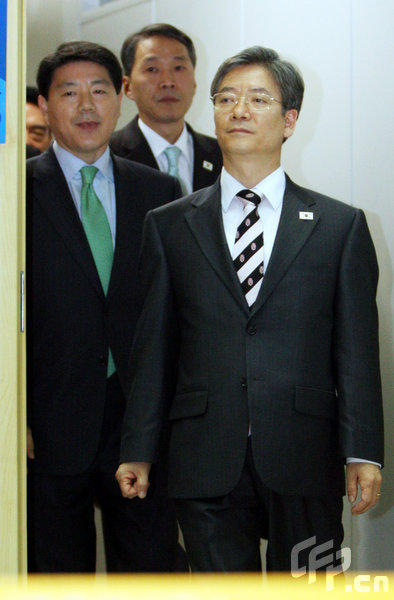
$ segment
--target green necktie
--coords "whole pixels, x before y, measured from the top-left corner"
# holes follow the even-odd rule
[[[179,180],[183,194],[186,195],[187,193],[186,185],[180,176],[179,171],[178,163],[180,154],[181,154],[181,150],[176,146],[168,146],[163,152],[167,159],[168,163],[167,173],[175,177]]]
[[[113,258],[113,245],[112,236],[108,220],[103,206],[96,194],[93,187],[93,181],[98,169],[93,166],[87,166],[80,169],[82,179],[81,202],[81,214],[82,222],[91,250],[105,295],[107,294],[111,273]],[[108,366],[107,375],[109,377],[116,371],[111,351],[109,348]]]

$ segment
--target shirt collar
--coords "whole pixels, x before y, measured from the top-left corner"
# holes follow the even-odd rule
[[[65,176],[66,180],[69,181],[79,174],[80,169],[85,166],[95,166],[103,176],[112,182],[114,181],[112,160],[111,157],[109,147],[107,147],[103,154],[91,165],[82,160],[59,145],[55,140],[53,144],[53,150]]]
[[[282,205],[286,182],[285,174],[282,165],[258,183],[251,189],[262,197],[264,195],[275,211]],[[234,197],[244,186],[222,167],[220,183],[221,185],[221,198],[223,211],[227,212]]]
[[[154,156],[157,159],[160,154],[169,146],[177,146],[185,157],[189,164],[191,163],[190,148],[188,141],[188,132],[185,123],[182,132],[175,144],[169,144],[169,142],[148,126],[138,117],[138,125],[148,142]]]

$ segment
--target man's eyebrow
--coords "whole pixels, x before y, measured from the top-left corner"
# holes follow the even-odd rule
[[[66,87],[70,87],[77,86],[77,82],[73,81],[62,81],[56,85],[56,88],[60,89]]]
[[[59,83],[56,87],[59,89],[66,87],[76,87],[80,84],[76,81],[71,80],[69,81],[64,81]],[[111,86],[111,82],[105,78],[98,78],[91,81],[89,85],[100,85]]]
[[[262,87],[252,87],[247,89],[247,92],[262,93],[270,95],[271,93],[266,88]],[[218,91],[220,92],[231,92],[235,93],[237,90],[237,88],[229,86],[225,86]]]
[[[149,55],[144,57],[142,62],[151,62],[162,59],[161,58],[161,57],[156,55]],[[171,60],[175,60],[186,61],[188,58],[188,56],[184,55],[177,55],[171,57]]]
[[[268,94],[270,95],[271,93],[270,91],[263,87],[253,87],[255,88],[250,88],[248,91],[259,93],[263,93]]]
[[[33,131],[37,130],[41,131],[45,131],[49,128],[47,126],[38,124],[33,124],[35,125],[27,125],[27,127],[28,129]]]
[[[105,78],[97,78],[90,83],[93,85],[102,84],[110,86],[111,85],[111,81],[109,79]]]
[[[91,83],[92,86],[101,85],[101,86],[112,87],[112,81],[108,80],[110,79],[103,78],[100,78],[93,80]]]

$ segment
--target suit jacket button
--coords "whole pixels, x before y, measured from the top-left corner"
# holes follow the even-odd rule
[[[98,363],[100,366],[104,366],[106,363],[106,359],[104,355],[100,355],[98,358]]]
[[[241,385],[241,386],[243,389],[247,389],[247,382],[246,377],[241,377],[240,381]]]
[[[247,329],[247,333],[250,335],[252,335],[256,334],[257,330],[257,329],[256,325],[252,324],[250,325],[249,325]]]

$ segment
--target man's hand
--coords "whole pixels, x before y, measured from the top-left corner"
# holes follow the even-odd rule
[[[356,499],[359,484],[361,491],[361,499],[356,505],[352,507],[352,514],[360,514],[364,513],[377,504],[380,496],[380,490],[382,479],[379,466],[373,464],[360,462],[352,462],[347,464],[346,469],[347,491],[349,502],[353,503]]]
[[[146,497],[147,492],[149,485],[148,477],[151,466],[151,463],[145,462],[128,462],[120,464],[120,465],[115,475],[119,485],[123,497],[132,499],[137,496],[142,499]]]
[[[34,442],[31,429],[27,426],[27,437],[26,442],[27,452],[27,456],[30,460],[35,458],[34,447]]]

